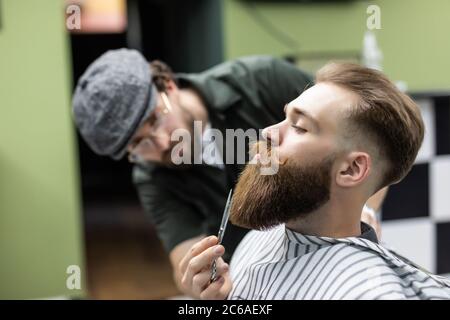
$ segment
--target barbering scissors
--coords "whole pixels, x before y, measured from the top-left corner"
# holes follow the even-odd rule
[[[221,244],[222,242],[225,231],[229,218],[229,214],[231,206],[232,194],[233,189],[230,189],[228,197],[223,214],[221,223],[220,228],[218,234],[218,244]],[[216,259],[214,259],[211,270],[211,276],[210,281],[213,282],[217,280],[217,272]]]

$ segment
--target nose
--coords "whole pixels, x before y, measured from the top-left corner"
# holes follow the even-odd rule
[[[263,129],[262,134],[263,139],[267,140],[272,146],[280,145],[281,141],[281,127],[279,122],[278,124],[267,127]]]

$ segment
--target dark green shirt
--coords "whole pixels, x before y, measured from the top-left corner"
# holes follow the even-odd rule
[[[177,77],[180,87],[190,87],[198,92],[206,105],[211,126],[221,131],[224,138],[224,150],[227,150],[225,135],[225,129],[261,129],[281,121],[285,118],[283,110],[285,104],[299,96],[312,80],[310,76],[293,65],[283,60],[265,56],[252,56],[226,62],[198,74],[178,74]],[[145,211],[156,227],[159,236],[166,250],[170,251],[180,242],[202,234],[217,234],[226,200],[229,191],[235,184],[243,165],[233,164],[225,164],[225,170],[207,165],[193,165],[188,169],[171,169],[150,164],[148,165],[136,165],[133,172],[133,178]],[[228,224],[223,243],[226,249],[225,260],[228,260],[239,242],[248,230]]]

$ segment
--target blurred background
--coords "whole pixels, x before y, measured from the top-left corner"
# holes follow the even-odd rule
[[[425,141],[413,170],[403,182],[391,188],[382,210],[383,241],[431,271],[441,274],[450,274],[450,79],[450,42],[447,36],[450,30],[450,2],[446,0],[287,0],[283,1],[217,0],[41,0],[0,0],[0,299],[45,298],[156,299],[176,297],[180,294],[173,283],[170,264],[150,222],[145,217],[131,181],[131,165],[125,160],[117,162],[93,154],[77,134],[71,116],[71,98],[73,89],[79,77],[89,64],[106,50],[124,47],[139,49],[148,60],[160,59],[168,63],[176,72],[199,72],[225,60],[252,54],[269,54],[284,58],[311,72],[332,59],[374,63],[420,104],[427,127]],[[368,30],[369,5],[378,5],[381,15],[381,29]],[[71,273],[68,266],[80,266],[81,284],[72,289],[66,282]],[[74,27],[74,16],[79,9],[82,29]]]

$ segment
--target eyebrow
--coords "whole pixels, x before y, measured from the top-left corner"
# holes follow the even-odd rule
[[[318,121],[308,112],[304,110],[294,106],[290,107],[292,108],[293,112],[310,120],[316,128],[320,128]],[[286,104],[284,108],[284,112],[286,113],[288,106],[288,104]]]

